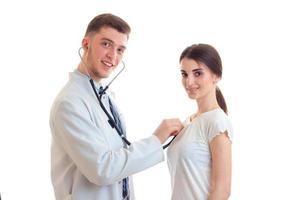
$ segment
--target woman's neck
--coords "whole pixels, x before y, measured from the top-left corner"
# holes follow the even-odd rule
[[[203,113],[207,112],[211,110],[213,110],[217,108],[219,108],[218,101],[217,103],[216,95],[214,94],[212,95],[207,95],[206,97],[199,99],[195,100],[197,101],[197,104],[198,108],[196,113],[194,114],[198,116],[202,114]]]

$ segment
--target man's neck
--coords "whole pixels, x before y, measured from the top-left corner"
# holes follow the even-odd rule
[[[99,81],[102,79],[96,78],[92,75],[94,74],[88,71],[88,67],[82,62],[80,62],[77,68],[79,72],[87,76],[97,82],[101,82]]]

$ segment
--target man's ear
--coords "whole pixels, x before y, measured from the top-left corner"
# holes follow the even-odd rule
[[[82,39],[82,46],[84,50],[88,50],[89,46],[89,39],[85,37],[85,38]]]

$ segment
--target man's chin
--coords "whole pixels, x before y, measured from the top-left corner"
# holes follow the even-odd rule
[[[111,73],[112,72],[107,72],[103,73],[97,73],[97,77],[100,79],[105,79],[109,77]]]

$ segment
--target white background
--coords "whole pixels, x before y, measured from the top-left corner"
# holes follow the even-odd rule
[[[181,52],[185,47],[194,43],[209,43],[218,50],[223,60],[224,73],[220,86],[227,101],[230,117],[234,125],[235,134],[233,148],[233,180],[231,200],[300,199],[299,188],[300,170],[299,155],[299,101],[300,33],[299,26],[300,12],[296,1],[286,0],[276,1],[200,1],[185,0],[177,1],[100,1],[58,1],[11,0],[0,2],[0,42],[1,46],[0,111],[0,192],[3,200],[16,200],[20,199],[41,200],[55,199],[50,179],[50,152],[51,136],[48,124],[50,107],[55,96],[68,79],[68,72],[73,71],[79,62],[77,52],[88,23],[94,16],[104,12],[110,12],[120,16],[130,24],[132,29],[127,51],[124,58],[127,68],[112,87],[126,116],[129,138],[133,141],[149,136],[164,117],[178,117],[182,120],[195,110],[195,103],[187,98],[181,86],[178,59]],[[164,162],[134,176],[136,196],[138,200],[169,199],[171,191],[167,164]]]

